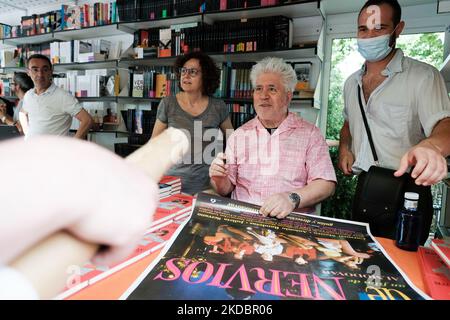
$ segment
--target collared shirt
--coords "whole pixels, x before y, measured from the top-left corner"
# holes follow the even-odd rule
[[[293,113],[289,113],[287,117],[271,135],[256,117],[236,130],[228,139],[226,151],[228,168],[228,177],[235,187],[231,198],[260,205],[270,196],[277,193],[290,192],[303,187],[314,180],[321,179],[335,182],[336,178],[326,142],[318,128],[302,119]],[[313,212],[315,208],[304,208],[303,212]]]
[[[396,53],[381,75],[388,76],[381,85],[374,90],[366,103],[361,89],[361,98],[381,166],[393,169],[398,169],[402,157],[409,149],[430,135],[435,125],[441,120],[450,116],[450,102],[444,80],[437,69],[425,63],[404,56],[402,49],[397,49]],[[362,89],[362,78],[365,71],[364,67],[349,77],[344,86],[344,118],[348,121],[352,138],[352,151],[355,156],[353,171],[358,174],[362,171],[367,171],[374,162],[358,102],[358,84]]]
[[[72,122],[72,118],[79,113],[82,109],[76,98],[66,91],[53,84],[43,93],[38,95],[33,88],[25,94],[23,101],[23,110],[28,113],[29,123],[29,128],[27,138],[30,137],[40,135],[57,135],[64,136],[68,135]]]

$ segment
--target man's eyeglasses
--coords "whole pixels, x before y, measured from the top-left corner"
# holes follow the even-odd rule
[[[52,71],[52,69],[48,67],[38,68],[33,67],[28,69],[30,72],[34,74],[38,74],[40,72],[44,73],[48,73]]]
[[[189,74],[192,77],[196,77],[201,71],[199,69],[191,68],[187,68],[183,67],[181,68],[180,69],[180,74],[183,75]]]

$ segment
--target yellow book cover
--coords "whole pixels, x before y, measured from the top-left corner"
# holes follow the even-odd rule
[[[167,88],[166,89],[167,79],[166,74],[157,74],[156,77],[156,89],[155,87],[156,94],[156,98],[161,98],[166,96]]]

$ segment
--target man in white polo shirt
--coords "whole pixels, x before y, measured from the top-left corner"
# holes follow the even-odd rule
[[[376,152],[381,166],[396,170],[395,176],[402,176],[410,167],[414,167],[407,188],[420,194],[419,209],[424,215],[422,238],[422,243],[426,240],[432,219],[433,211],[430,186],[438,182],[447,176],[447,166],[445,158],[450,155],[450,102],[443,79],[438,70],[432,66],[404,56],[402,50],[395,48],[396,42],[406,23],[401,20],[401,7],[396,0],[368,0],[358,15],[358,50],[366,61],[362,68],[349,77],[344,86],[344,95],[345,105],[344,112],[345,122],[341,131],[339,151],[339,166],[345,175],[359,174],[359,179],[364,179],[365,174],[374,163],[372,154],[359,105],[359,93],[371,132]]]
[[[88,132],[93,123],[93,119],[89,114],[79,103],[76,98],[66,91],[56,86],[53,82],[53,67],[47,56],[36,54],[29,57],[27,63],[28,73],[32,79],[34,84],[34,89],[27,92],[23,100],[23,113],[20,118],[21,123],[27,138],[40,135],[49,135],[68,136],[72,121],[72,116],[80,121],[80,125],[75,135],[75,138],[84,138]]]

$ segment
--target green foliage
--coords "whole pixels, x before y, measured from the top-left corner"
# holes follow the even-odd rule
[[[339,133],[344,121],[342,113],[344,105],[343,92],[344,79],[338,66],[352,51],[356,50],[356,41],[353,39],[338,39],[333,42],[333,50],[329,97],[326,135],[327,139],[339,140]],[[334,147],[329,149],[331,158],[336,173],[337,183],[335,194],[330,198],[322,203],[321,214],[325,216],[342,219],[349,219],[350,217],[352,202],[356,186],[356,178],[344,176],[338,168],[338,148]]]
[[[400,48],[404,51],[405,55],[427,63],[439,68],[443,61],[443,55],[444,49],[443,43],[438,33],[424,33],[419,36],[415,35],[411,36],[403,36],[399,38],[397,45]]]
[[[337,180],[337,184],[335,192],[333,196],[322,203],[321,215],[324,216],[342,219],[350,219],[352,208],[352,202],[355,192],[357,180],[356,176],[351,177],[345,176],[343,174],[338,168],[337,164],[338,160],[338,148],[333,146],[330,150],[330,154],[332,162],[336,172]]]
[[[356,50],[356,41],[353,39],[338,39],[333,41],[332,66],[330,76],[330,87],[328,109],[326,135],[327,139],[339,140],[339,133],[344,121],[342,114],[343,106],[344,106],[343,91],[344,79],[338,66],[351,52]]]

